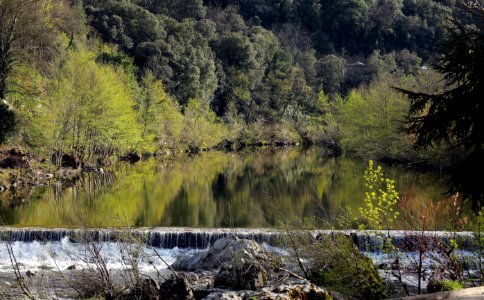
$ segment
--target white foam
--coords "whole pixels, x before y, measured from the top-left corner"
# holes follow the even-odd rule
[[[170,249],[165,249],[155,248],[144,245],[138,245],[115,242],[105,242],[92,244],[74,243],[69,240],[69,237],[64,237],[61,241],[51,242],[22,242],[18,241],[10,243],[14,255],[21,269],[29,270],[33,271],[41,269],[55,269],[64,270],[70,266],[74,265],[78,269],[88,268],[93,266],[93,249],[99,250],[100,255],[106,263],[108,269],[115,270],[127,268],[126,263],[129,253],[138,253],[136,260],[140,270],[149,270],[154,271],[154,266],[158,269],[167,269],[166,264],[158,257],[162,257],[168,264],[172,264],[179,256],[187,254],[192,254],[203,250],[180,249],[176,248]],[[0,242],[0,272],[12,272],[12,266],[6,242]]]

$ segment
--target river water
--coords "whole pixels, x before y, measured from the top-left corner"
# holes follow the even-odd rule
[[[22,227],[101,227],[130,225],[140,227],[233,227],[244,228],[275,227],[282,221],[306,219],[319,228],[330,228],[334,226],[355,226],[349,217],[345,222],[341,222],[343,211],[352,211],[354,215],[363,204],[364,190],[363,176],[367,161],[356,159],[327,157],[322,149],[314,148],[309,149],[286,148],[230,153],[213,151],[171,160],[150,159],[133,164],[120,163],[101,174],[93,173],[85,174],[83,178],[70,186],[56,185],[52,187],[36,188],[23,204],[12,206],[4,199],[0,208],[0,217],[3,225]],[[461,217],[455,213],[461,208],[451,204],[447,191],[445,174],[418,171],[400,166],[382,165],[386,176],[395,180],[401,199],[398,205],[401,220],[393,226],[397,229],[419,229],[422,225],[422,214],[426,214],[425,229],[449,229],[456,224],[453,219]],[[462,214],[469,210],[464,208]]]

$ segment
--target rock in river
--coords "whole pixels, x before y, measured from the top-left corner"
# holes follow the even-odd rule
[[[226,237],[217,240],[209,250],[205,252],[201,252],[189,257],[183,257],[177,260],[172,266],[175,270],[184,271],[208,270],[219,269],[224,265],[242,262],[243,263],[254,263],[269,262],[274,258],[256,242],[251,240],[241,239],[234,237]]]

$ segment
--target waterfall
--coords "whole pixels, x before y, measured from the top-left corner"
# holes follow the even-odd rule
[[[277,245],[278,237],[287,233],[268,229],[213,229],[175,228],[103,229],[54,229],[32,228],[0,228],[0,241],[22,242],[26,243],[33,242],[58,242],[67,237],[71,243],[82,243],[88,241],[105,242],[126,241],[127,235],[130,241],[138,241],[157,248],[170,249],[176,248],[183,249],[206,249],[218,239],[227,236],[235,236],[239,238],[249,239],[270,245]],[[451,238],[456,241],[460,249],[467,250],[475,250],[474,235],[469,232],[452,233],[439,231],[428,231],[424,232],[414,231],[390,231],[390,237],[394,246],[405,251],[412,251],[419,245],[424,244],[427,249],[442,245],[449,245]],[[320,230],[310,232],[318,238],[328,235],[341,234],[352,237],[355,244],[360,250],[369,251],[380,249],[387,236],[387,232],[365,231],[357,231],[353,230],[339,231]]]

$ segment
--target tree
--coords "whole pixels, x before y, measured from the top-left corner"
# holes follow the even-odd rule
[[[219,123],[214,112],[205,104],[198,100],[191,99],[188,103],[185,109],[185,120],[182,134],[183,140],[187,143],[189,148],[194,151],[198,151],[205,147],[211,147],[216,145],[221,142],[225,134],[224,127]]]
[[[484,108],[482,101],[484,90],[484,6],[476,1],[466,1],[462,3],[464,16],[461,20],[455,19],[454,24],[442,46],[440,59],[433,67],[445,76],[446,89],[443,93],[431,94],[400,89],[400,91],[410,98],[411,104],[408,120],[408,132],[416,135],[416,146],[430,146],[436,144],[445,144],[454,147],[463,147],[467,154],[465,158],[454,171],[458,179],[455,188],[481,199],[484,195],[480,186],[480,179],[468,175],[473,174],[472,170],[480,171],[484,165],[483,157],[484,153]]]
[[[114,154],[121,154],[135,148],[140,143],[142,131],[136,117],[133,86],[133,77],[120,67],[98,64],[95,59],[96,55],[90,51],[81,48],[76,51],[72,50],[67,53],[65,61],[60,70],[59,77],[53,80],[49,89],[50,95],[38,116],[44,118],[40,120],[45,126],[44,132],[47,141],[45,146],[55,148],[59,151],[72,153],[88,162],[97,159],[105,159]]]
[[[46,50],[53,46],[53,39],[55,36],[58,19],[54,16],[56,2],[52,0],[27,0],[23,1],[13,0],[0,0],[0,99],[5,99],[6,95],[13,90],[9,86],[9,78],[15,65],[22,59],[30,59],[37,57],[45,58],[48,54]]]
[[[484,108],[481,104],[484,93],[484,8],[476,7],[470,11],[478,23],[471,25],[467,25],[455,20],[454,27],[450,29],[449,35],[443,45],[441,58],[433,67],[445,75],[447,89],[443,93],[433,94],[415,92],[399,89],[410,98],[411,102],[408,132],[416,134],[417,138],[417,145],[424,146],[444,142],[454,145],[462,145],[468,148],[479,148],[484,143],[484,122],[482,118]]]
[[[393,79],[387,75],[380,77],[366,88],[361,88],[356,90],[352,90],[347,97],[345,102],[340,108],[340,114],[339,118],[341,133],[341,141],[342,145],[347,151],[355,153],[359,155],[375,155],[379,157],[402,157],[408,153],[409,148],[405,142],[403,131],[403,127],[406,113],[408,109],[408,105],[404,96],[396,92],[392,87],[394,83]]]
[[[169,98],[164,89],[163,83],[155,78],[150,72],[143,78],[142,87],[143,88],[139,106],[139,119],[143,128],[142,134],[145,150],[157,150],[163,148],[175,149],[181,141],[181,132],[183,128],[183,117],[177,105],[173,100]],[[157,142],[156,149],[152,149],[153,142]]]
[[[161,111],[161,102],[167,101],[168,97],[165,92],[161,81],[157,81],[151,72],[149,73],[143,78],[142,87],[143,88],[139,103],[139,117],[141,125],[143,129],[142,135],[143,139],[151,139],[153,135],[155,135],[160,125],[159,118]]]
[[[200,19],[204,18],[206,13],[206,9],[203,5],[203,0],[163,0],[159,1],[147,0],[135,0],[135,3],[147,9],[155,14],[163,14],[174,18],[180,21],[187,18]]]
[[[343,82],[345,78],[346,62],[344,58],[341,58],[335,55],[329,55],[320,59],[317,64],[318,74],[321,79],[323,89],[327,92],[332,96],[341,91],[340,90]]]

